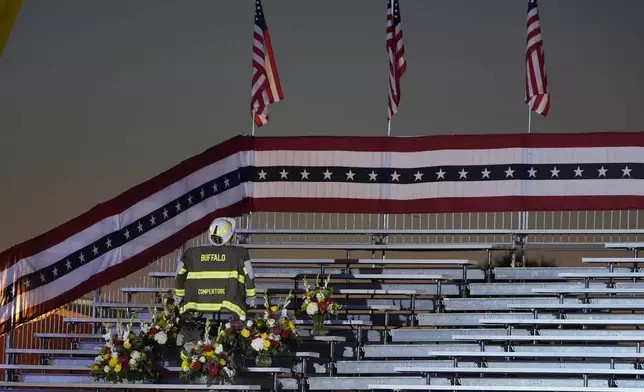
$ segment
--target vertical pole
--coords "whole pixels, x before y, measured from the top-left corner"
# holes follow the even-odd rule
[[[252,115],[252,123],[251,136],[254,136],[255,132],[255,111],[253,108]]]
[[[526,230],[529,228],[529,211],[525,211],[521,229]],[[531,134],[531,128],[532,110],[530,106],[528,106],[528,134]],[[527,241],[527,235],[522,236],[523,239],[522,244],[522,255],[523,261],[524,263],[526,258],[525,256],[525,252],[523,247],[524,247]]]

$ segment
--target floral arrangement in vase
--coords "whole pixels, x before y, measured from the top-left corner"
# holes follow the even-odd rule
[[[307,313],[311,317],[313,324],[311,334],[315,336],[325,335],[324,322],[332,315],[336,317],[342,306],[333,300],[333,288],[329,285],[331,277],[329,276],[321,283],[318,275],[316,278],[316,284],[312,289],[304,279],[304,287],[305,291],[301,309]]]
[[[256,365],[264,367],[271,365],[273,357],[283,352],[295,349],[300,343],[299,336],[292,318],[288,313],[287,308],[293,296],[289,293],[283,304],[270,306],[269,298],[265,295],[265,310],[262,315],[250,320],[233,320],[225,324],[221,334],[229,346],[234,347],[234,352],[239,352],[251,359],[255,359]]]
[[[225,349],[219,338],[222,330],[220,325],[216,340],[213,342],[210,337],[210,319],[206,320],[203,342],[199,340],[189,353],[181,352],[182,361],[181,366],[181,378],[192,382],[200,380],[205,380],[208,385],[214,384],[233,383],[236,373],[236,371],[232,357]]]
[[[176,349],[177,345],[177,341],[179,316],[178,310],[172,298],[164,298],[162,303],[163,307],[162,311],[158,314],[155,307],[150,309],[150,321],[141,323],[141,338],[143,343],[154,355],[157,361],[162,360],[164,353],[169,350]]]
[[[90,374],[97,381],[106,381],[112,383],[125,383],[138,382],[156,378],[151,369],[151,362],[142,342],[140,337],[132,333],[132,320],[125,329],[120,321],[116,324],[116,334],[113,335],[107,326],[104,327],[109,331],[104,335],[105,343],[91,368]]]

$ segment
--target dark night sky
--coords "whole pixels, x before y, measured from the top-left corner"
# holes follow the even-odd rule
[[[0,249],[38,234],[66,220],[228,137],[250,132],[249,98],[254,0],[26,0],[0,63]],[[527,132],[527,109],[524,103],[524,56],[527,0],[400,0],[408,69],[402,83],[402,105],[392,125],[393,135],[412,135]],[[270,107],[270,123],[258,131],[258,135],[384,135],[386,131],[387,58],[384,45],[385,0],[318,1],[263,0],[286,100]],[[644,130],[644,51],[643,0],[540,0],[540,11],[552,104],[548,119],[534,118],[533,132],[573,132],[619,130]]]

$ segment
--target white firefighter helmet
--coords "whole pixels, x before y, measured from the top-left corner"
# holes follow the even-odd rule
[[[216,246],[220,246],[225,245],[231,242],[234,234],[235,228],[235,223],[234,219],[221,217],[223,218],[214,219],[209,228],[209,240],[212,244]]]

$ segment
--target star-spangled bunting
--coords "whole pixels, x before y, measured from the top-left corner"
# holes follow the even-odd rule
[[[69,302],[94,289],[126,276],[174,250],[206,230],[211,220],[218,216],[236,216],[252,211],[379,213],[417,213],[482,211],[643,209],[644,205],[644,133],[604,133],[606,134],[465,136],[406,138],[302,137],[294,138],[234,138],[184,162],[153,179],[136,187],[45,234],[0,253],[0,267],[3,271],[0,292],[0,332],[4,332]]]

